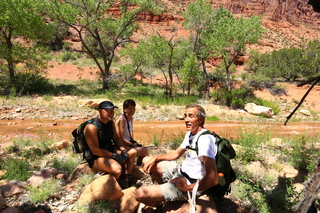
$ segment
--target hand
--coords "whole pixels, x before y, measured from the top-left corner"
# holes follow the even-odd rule
[[[169,180],[169,182],[173,183],[179,190],[183,192],[187,192],[188,191],[187,189],[188,185],[185,178],[184,178],[180,176],[178,177],[177,177],[173,179]]]
[[[151,157],[148,161],[144,163],[143,169],[145,173],[150,174],[151,167],[152,168],[155,164],[155,157]]]
[[[121,153],[122,158],[123,156],[123,160],[121,161],[126,161],[129,157],[129,156],[126,150],[122,150]]]

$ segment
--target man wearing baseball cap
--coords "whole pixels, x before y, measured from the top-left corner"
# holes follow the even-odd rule
[[[98,106],[98,116],[92,119],[92,123],[87,124],[84,129],[84,134],[85,138],[90,150],[89,154],[85,154],[85,158],[90,166],[91,167],[107,172],[112,175],[117,179],[119,179],[122,173],[122,166],[124,166],[125,170],[124,176],[126,181],[129,186],[134,184],[134,181],[131,175],[132,169],[134,165],[134,161],[136,157],[136,152],[133,148],[127,152],[116,132],[115,125],[113,121],[114,113],[115,108],[119,108],[109,101],[102,101]]]

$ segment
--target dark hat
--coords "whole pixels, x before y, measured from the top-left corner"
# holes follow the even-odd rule
[[[98,107],[98,109],[110,109],[117,108],[119,107],[115,106],[114,105],[112,102],[108,101],[104,101],[100,103]]]

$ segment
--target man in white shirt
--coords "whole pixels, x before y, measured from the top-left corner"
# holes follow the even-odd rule
[[[187,132],[181,145],[175,151],[161,155],[151,157],[148,161],[144,163],[144,171],[152,176],[159,185],[153,185],[140,187],[136,192],[136,200],[149,206],[156,206],[164,204],[167,201],[179,201],[188,200],[187,191],[192,192],[196,181],[199,180],[198,195],[203,191],[213,186],[218,184],[218,172],[217,172],[215,156],[217,152],[217,147],[215,138],[211,134],[206,134],[199,136],[202,132],[207,131],[204,127],[204,123],[206,116],[205,110],[199,105],[188,105],[185,110],[184,119]],[[180,165],[173,161],[181,157],[187,151],[185,161]],[[198,139],[198,145],[196,148],[196,142]]]

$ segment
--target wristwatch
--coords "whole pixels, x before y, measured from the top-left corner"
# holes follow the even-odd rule
[[[112,159],[116,159],[117,158],[117,154],[116,153],[112,153]]]

